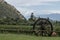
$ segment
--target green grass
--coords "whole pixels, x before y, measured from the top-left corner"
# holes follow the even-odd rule
[[[30,35],[18,34],[0,34],[0,40],[60,40],[60,37],[43,37]]]
[[[32,30],[33,26],[29,26],[23,25],[0,25],[0,29],[16,29],[27,30]]]

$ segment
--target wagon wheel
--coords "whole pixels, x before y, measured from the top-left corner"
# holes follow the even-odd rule
[[[51,36],[51,35],[53,31],[53,27],[51,22],[47,19],[44,18],[40,18],[34,23],[33,28],[35,34],[38,35],[45,36],[43,35],[47,36]]]

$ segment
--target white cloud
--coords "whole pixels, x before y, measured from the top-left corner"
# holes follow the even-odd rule
[[[26,17],[28,17],[32,14],[30,13],[37,11],[35,10],[24,8],[19,8],[21,7],[17,8],[22,14],[23,15]]]
[[[25,6],[29,6],[38,5],[42,5],[43,3],[43,5],[47,2],[51,2],[60,1],[60,0],[4,0],[13,5],[15,5]]]
[[[60,10],[42,10],[42,12],[49,14],[53,13],[57,13],[60,14]]]

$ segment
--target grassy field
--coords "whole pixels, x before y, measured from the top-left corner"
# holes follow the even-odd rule
[[[0,40],[60,40],[60,37],[43,37],[30,35],[22,34],[0,34]]]
[[[32,35],[24,34],[17,34],[9,33],[3,34],[5,33],[0,33],[0,40],[60,40],[60,37],[44,37]],[[16,25],[0,25],[0,28],[5,28],[3,29],[9,28],[7,29],[12,28],[20,29],[27,30],[31,30],[32,28],[32,26],[28,26]],[[56,27],[55,26],[55,28],[56,28]]]

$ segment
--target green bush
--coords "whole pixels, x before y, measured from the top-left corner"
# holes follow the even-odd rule
[[[54,30],[57,32],[58,36],[60,36],[60,27],[59,27]]]

